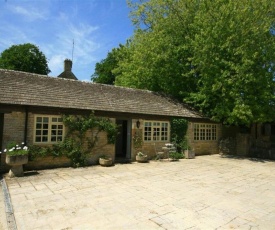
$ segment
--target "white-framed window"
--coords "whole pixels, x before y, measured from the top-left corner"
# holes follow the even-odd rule
[[[144,133],[143,138],[144,136],[144,141],[168,141],[169,139],[169,122],[157,121],[144,121]]]
[[[64,137],[64,125],[61,116],[37,115],[35,115],[34,120],[34,143],[49,143],[49,144],[58,142],[63,141]]]
[[[212,141],[217,139],[217,125],[215,124],[200,124],[196,123],[198,124],[194,124],[194,140],[199,140]]]

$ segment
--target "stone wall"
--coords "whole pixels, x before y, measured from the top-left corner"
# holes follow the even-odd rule
[[[20,144],[24,141],[25,123],[25,113],[23,112],[11,112],[13,113],[8,113],[4,114],[4,119],[3,140],[3,148],[4,149],[0,150],[2,152],[1,156],[1,163],[0,172],[7,172],[10,168],[5,162],[6,154],[2,151],[7,147],[8,143],[12,142],[12,141],[17,143]]]
[[[248,156],[251,146],[252,142],[250,134],[242,133],[237,133],[236,142],[236,154],[239,156]]]
[[[220,140],[219,147],[219,154],[224,155],[236,155],[236,138],[230,137],[226,138],[224,138]]]
[[[4,115],[4,126],[3,145],[3,149],[6,148],[7,144],[13,141],[19,144],[24,141],[25,129],[25,112],[24,111],[20,112],[15,112],[9,113]],[[115,154],[115,145],[111,144],[107,144],[107,134],[104,132],[100,132],[98,136],[98,141],[96,145],[88,158],[88,165],[98,164],[98,158],[102,155],[110,155],[114,160]],[[34,161],[28,163],[25,167],[30,170],[33,169],[51,168],[56,167],[66,167],[70,165],[68,159],[60,157],[55,158],[51,157],[45,157],[43,158],[39,158]],[[34,114],[29,112],[28,117],[27,140],[27,146],[33,145],[34,139]],[[1,172],[7,172],[10,168],[5,162],[5,155],[3,152],[1,155]],[[93,132],[90,132],[89,135],[95,135],[96,130],[93,130]],[[40,146],[48,146],[44,144],[40,144]],[[113,122],[115,121],[113,118]]]
[[[213,141],[195,141],[194,138],[194,123],[189,121],[188,126],[187,132],[186,134],[188,139],[188,143],[192,150],[194,150],[196,155],[217,154],[219,153],[219,139],[221,138],[222,134],[221,125],[217,123],[217,139]],[[132,160],[136,160],[135,159],[136,154],[140,151],[148,155],[149,159],[151,159],[155,157],[156,156],[156,152],[163,151],[162,147],[166,146],[164,145],[170,141],[159,141],[157,142],[143,142],[143,144],[141,148],[134,148],[132,143]],[[132,136],[135,133],[136,129],[133,125]],[[142,124],[143,126],[143,122],[141,119],[141,125],[140,129],[143,129]],[[133,124],[135,123],[135,120],[133,120]]]
[[[24,141],[25,121],[25,113],[21,112],[11,112],[13,113],[8,113],[4,114],[4,124],[3,143],[3,148],[7,148],[5,147],[12,141],[16,142],[16,143],[20,144]]]
[[[70,160],[66,157],[57,157],[47,156],[45,157],[40,157],[28,162],[24,167],[25,170],[37,170],[54,168],[63,167],[69,167],[70,165]]]
[[[251,128],[251,143],[250,150],[248,156],[258,158],[275,160],[275,139],[274,130],[271,130],[275,128],[275,127],[274,123],[270,124],[264,124],[261,123],[257,124],[253,124]]]
[[[220,154],[227,154],[240,156],[245,157],[249,157],[275,160],[275,137],[271,131],[272,126],[269,124],[262,124],[254,124],[249,127],[245,129],[241,127],[223,127],[223,138],[220,142]]]
[[[219,152],[219,141],[222,135],[221,125],[219,124],[215,124],[217,125],[216,134],[216,140],[194,140],[194,122],[188,122],[187,136],[188,140],[188,144],[195,153],[195,155],[199,155],[218,154]],[[195,122],[198,123],[200,122]]]
[[[149,160],[150,159],[154,159],[156,156],[156,152],[164,151],[162,149],[163,146],[164,148],[165,144],[170,142],[170,134],[169,132],[168,141],[149,141],[147,142],[143,141],[144,119],[134,119],[132,121],[132,132],[131,151],[131,160],[134,161],[136,160],[136,156],[138,152],[141,152],[147,154]],[[141,134],[140,137],[142,140],[142,146],[141,146],[137,148],[134,145],[134,141],[133,139],[136,134]],[[169,131],[170,129],[170,124],[169,120],[158,120],[157,118],[157,121],[160,121],[169,122]],[[138,129],[136,126],[136,122],[139,120],[140,124],[140,126]],[[151,121],[149,118],[148,121]]]

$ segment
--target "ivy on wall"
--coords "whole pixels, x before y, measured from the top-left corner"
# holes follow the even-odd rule
[[[175,146],[176,146],[178,152],[182,152],[182,150],[188,149],[188,145],[186,135],[187,130],[188,126],[188,122],[186,119],[174,118],[171,121],[171,140],[174,145]]]
[[[136,149],[142,148],[143,142],[142,130],[140,129],[136,129],[138,130],[135,130],[133,137],[133,147]]]

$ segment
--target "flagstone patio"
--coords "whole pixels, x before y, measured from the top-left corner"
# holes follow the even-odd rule
[[[39,171],[20,178],[5,178],[9,190],[15,218],[18,230],[41,229],[135,229],[275,229],[275,162],[235,158],[222,158],[219,154],[209,156],[201,156],[191,160],[183,159],[178,162],[158,161],[147,163],[117,164],[112,167],[104,167],[96,166],[76,169],[66,168]],[[3,202],[3,196],[0,202]]]

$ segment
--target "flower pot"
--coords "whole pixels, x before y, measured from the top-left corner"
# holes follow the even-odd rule
[[[191,150],[185,150],[184,152],[186,160],[187,159],[191,159],[195,158],[195,152]]]
[[[108,159],[103,158],[99,158],[99,164],[102,166],[111,166],[113,163],[112,158],[106,158]]]
[[[6,164],[10,165],[11,167],[10,171],[9,172],[9,176],[11,177],[15,177],[24,176],[23,168],[23,164],[29,163],[28,162],[28,156],[27,154],[23,155],[11,155],[7,154],[6,157]]]
[[[143,156],[136,155],[136,160],[137,162],[144,163],[148,161],[148,159],[147,155],[143,155]]]

